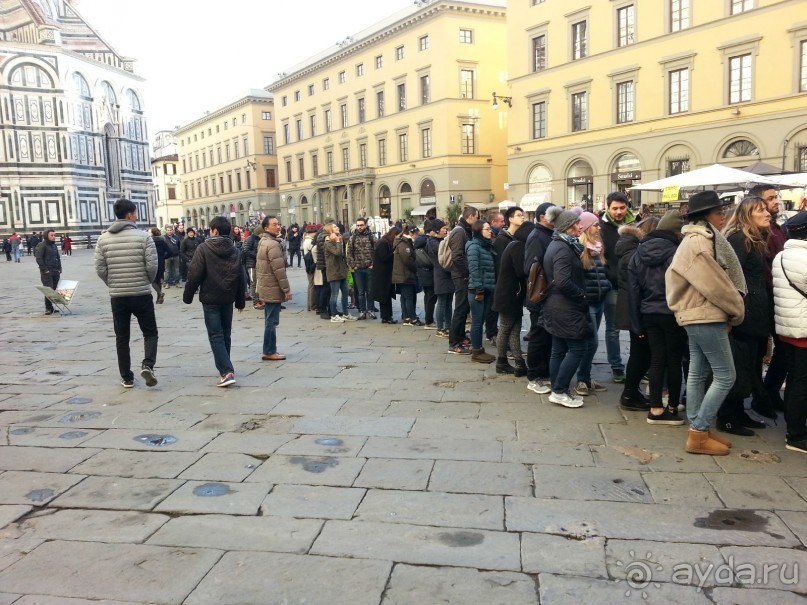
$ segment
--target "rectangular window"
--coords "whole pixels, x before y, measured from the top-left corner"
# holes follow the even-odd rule
[[[341,70],[338,74],[338,82],[343,85],[346,81],[346,72]]]
[[[299,179],[301,180],[305,180],[305,175],[304,158],[298,158],[298,165]]]
[[[359,123],[364,123],[366,118],[365,105],[365,98],[360,98],[357,100],[358,118]]]
[[[186,159],[184,157],[182,161],[183,169],[183,173],[187,173]]]
[[[318,163],[318,157],[316,154],[312,154],[311,158],[312,164],[312,176],[315,178],[319,176]]]
[[[275,188],[276,186],[275,170],[271,168],[267,168],[265,171],[266,180],[266,184],[267,188]]]
[[[271,112],[265,111],[261,113],[261,119],[264,120],[271,120]]]
[[[314,94],[314,86],[315,85],[311,84],[309,85],[308,86],[308,96],[313,96]]]
[[[297,140],[299,141],[303,140],[303,124],[302,119],[297,119],[296,122],[296,126]]]
[[[618,33],[618,46],[623,47],[635,43],[635,12],[633,4],[617,9]]]
[[[283,95],[281,99],[281,104],[283,107],[287,106],[288,101],[286,95]],[[227,122],[225,122],[225,131],[227,128]]]
[[[240,142],[236,141],[233,143],[234,149],[234,155],[235,159],[241,158],[240,157],[240,148],[239,143]]]
[[[473,124],[463,124],[461,127],[461,153],[466,154],[475,154],[475,128]]]
[[[222,162],[222,150],[220,146],[218,147],[217,148],[217,156],[218,164],[221,164]]]
[[[532,58],[533,56],[532,66],[533,72],[543,71],[546,67],[546,36],[544,35],[533,37],[532,42]]]
[[[803,92],[807,91],[807,40],[805,40],[800,42],[800,71],[799,90]]]
[[[668,160],[667,165],[667,170],[666,177],[675,176],[689,171],[689,158],[679,158],[681,159]]]
[[[242,190],[242,185],[241,172],[239,171],[237,172],[236,173],[236,178],[237,190],[240,191]]]
[[[754,8],[754,0],[731,0],[731,14],[733,15],[742,13],[753,8]]]
[[[430,75],[425,75],[420,77],[420,82],[421,104],[425,105],[430,102]]]
[[[367,168],[367,147],[366,143],[359,144],[359,152],[360,168]]]
[[[213,195],[217,195],[217,182],[215,176],[211,178],[212,191]]]
[[[729,103],[732,104],[743,102],[751,101],[752,77],[752,55],[750,53],[729,58]]]
[[[406,110],[406,88],[405,83],[397,84],[398,104],[398,111],[402,111]]]
[[[578,60],[587,57],[587,21],[582,21],[572,25],[572,60]]]
[[[213,166],[214,164],[214,155],[212,147],[209,151],[209,160],[210,166]]]
[[[428,35],[425,35],[418,38],[418,45],[419,51],[424,51],[428,49],[429,47],[429,39]]]
[[[225,192],[224,183],[224,177],[222,174],[219,178],[220,190],[222,194]]]
[[[326,109],[324,112],[325,126],[325,132],[332,132],[332,113],[330,109]]]
[[[398,135],[399,147],[399,161],[400,163],[408,161],[408,136],[405,132]]]
[[[343,171],[347,171],[350,169],[349,150],[348,148],[341,148],[342,161],[342,165]]]
[[[670,0],[670,32],[677,32],[689,28],[690,24],[690,0]]]
[[[209,196],[209,180],[206,178],[205,177],[204,184],[205,196]]]
[[[625,81],[617,84],[617,113],[616,120],[618,124],[628,123],[634,121],[634,85],[633,81]]]
[[[246,187],[247,189],[251,189],[251,179],[250,172],[248,171],[245,172],[246,182]]]
[[[473,31],[469,29],[459,29],[459,42],[465,44],[473,44]]]
[[[532,7],[533,6],[540,4],[544,2],[544,0],[531,0]]]
[[[582,131],[587,129],[587,92],[580,92],[572,95],[572,132]]]
[[[807,172],[807,146],[802,146],[797,148],[796,159],[797,162],[796,167],[796,172]]]
[[[540,139],[546,137],[546,102],[539,102],[532,105],[532,139]]]
[[[431,129],[427,128],[421,130],[421,150],[423,158],[428,158],[432,156],[432,144]]]
[[[285,145],[290,143],[290,127],[288,123],[284,123],[283,125],[284,141]]]
[[[267,155],[274,155],[274,143],[273,136],[269,135],[264,135],[263,140],[263,153]]]
[[[294,91],[294,100],[295,102],[299,102],[300,100],[300,91]]]
[[[316,115],[312,114],[309,116],[309,120],[310,132],[312,137],[316,136],[317,133],[316,128]]]
[[[231,161],[230,145],[231,144],[225,144],[225,157],[226,161]],[[198,166],[198,161],[197,163],[197,168]]]
[[[379,55],[377,56],[376,56],[374,61],[376,70],[377,69],[379,69],[383,67],[383,55]]]
[[[286,174],[286,178],[287,182],[292,182],[292,174],[291,161],[287,160],[285,163]]]
[[[326,154],[326,165],[327,171],[329,174],[333,173],[333,152],[329,150]]]
[[[356,65],[356,76],[359,77],[364,75],[364,68],[363,63],[360,63]]]
[[[324,78],[322,82],[322,86],[323,90],[329,90],[330,87],[329,78]]]
[[[464,99],[474,99],[474,71],[470,69],[460,69],[460,97]]]
[[[385,106],[384,91],[376,91],[377,107],[377,117],[379,118],[384,117],[385,113]]]
[[[233,191],[232,174],[228,174],[227,176],[228,184],[228,192],[232,193]]]
[[[396,60],[402,60],[404,57],[404,46],[402,45],[395,48],[395,54]]]
[[[348,113],[347,104],[341,104],[340,107],[341,127],[345,129],[348,125]]]
[[[386,139],[378,139],[378,166],[387,166],[387,156]]]
[[[689,110],[689,79],[688,68],[674,70],[669,72],[669,88],[670,92],[669,107],[669,114],[675,114],[685,112]]]
[[[168,199],[171,200],[175,200],[176,198],[176,188],[174,187],[168,187],[167,190]],[[215,180],[214,182],[214,188],[215,186]],[[215,190],[214,193],[215,195]]]

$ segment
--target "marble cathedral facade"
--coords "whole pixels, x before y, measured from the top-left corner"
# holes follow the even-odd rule
[[[154,216],[147,130],[140,88],[144,80],[133,73],[133,60],[120,55],[81,17],[69,0],[0,0],[0,233],[33,233],[50,227],[61,233],[100,233],[114,218],[111,205],[120,197],[129,197],[138,207],[141,224],[154,224]]]

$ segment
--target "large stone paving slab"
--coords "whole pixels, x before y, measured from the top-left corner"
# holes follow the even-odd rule
[[[186,514],[218,514],[241,515],[256,515],[262,502],[272,487],[270,484],[252,483],[234,483],[195,481],[188,481],[169,495],[156,506],[154,510],[160,512]]]
[[[23,471],[8,471],[0,474],[0,504],[16,504],[40,506],[45,505],[84,479],[84,475],[68,475],[57,473],[42,473]]]
[[[507,441],[516,439],[515,423],[511,421],[495,420],[467,420],[451,418],[418,418],[409,434],[413,438],[440,439],[463,439]]]
[[[103,599],[99,600],[76,599],[61,597],[55,597],[43,595],[25,595],[18,600],[14,601],[14,605],[141,605],[130,601],[124,602],[125,601]]]
[[[0,470],[28,471],[62,473],[67,471],[96,453],[96,451],[82,448],[76,448],[62,451],[56,456],[50,448],[40,447],[26,447],[4,446],[0,458]]]
[[[185,601],[185,605],[237,605],[265,603],[270,604],[341,605],[378,605],[387,582],[392,564],[386,561],[361,561],[314,556],[249,552],[228,552]]]
[[[75,448],[103,433],[99,430],[81,429],[73,427],[55,428],[41,428],[16,426],[8,430],[8,444],[12,446],[37,446],[49,448]]]
[[[15,521],[28,513],[32,510],[32,506],[22,505],[0,505],[0,529]]]
[[[725,504],[717,495],[712,484],[700,473],[662,472],[647,472],[641,474],[655,501],[660,504],[667,504],[679,506],[721,507]]]
[[[294,439],[295,435],[270,435],[252,431],[239,433],[225,433],[218,436],[204,447],[202,451],[211,452],[242,453],[247,455],[267,457],[284,444]]]
[[[328,521],[313,546],[310,553],[341,557],[364,558],[419,564],[442,565],[498,570],[519,571],[521,567],[519,538],[517,534],[479,530],[442,528],[389,524],[365,521]]]
[[[526,465],[514,463],[500,463],[438,460],[435,463],[429,483],[429,490],[462,493],[471,493],[501,495],[532,495],[533,491],[531,470]]]
[[[758,475],[715,474],[710,473],[705,476],[714,487],[718,495],[728,508],[773,509],[807,511],[807,502],[794,491],[781,477]]]
[[[770,603],[777,605],[803,605],[807,604],[807,597],[790,592],[771,590],[766,591],[746,589],[718,587],[712,591],[712,599],[715,605],[757,605]]]
[[[446,567],[425,567],[397,564],[394,569],[381,605],[443,604],[448,605],[468,605],[474,603],[489,605],[538,605],[538,597],[533,579],[526,575],[512,572],[496,572]]]
[[[535,464],[544,464],[562,466],[594,466],[592,455],[588,445],[578,444],[552,443],[542,443],[519,441],[507,441],[502,443],[503,449],[502,461]]]
[[[762,589],[771,589],[798,592],[802,594],[807,593],[807,578],[803,572],[807,567],[807,552],[791,549],[763,547],[747,547],[727,546],[720,548],[720,552],[734,571],[734,580],[738,585]]]
[[[338,416],[324,417],[307,417],[297,422],[291,432],[295,433],[325,435],[342,435],[392,437],[406,437],[415,421],[413,418]]]
[[[69,490],[50,504],[54,507],[150,511],[160,502],[182,485],[183,481],[167,479],[142,479],[107,477],[87,477],[82,483]]]
[[[800,542],[777,516],[770,512],[700,508],[665,507],[661,510],[655,505],[621,502],[598,502],[595,507],[591,503],[569,500],[549,500],[536,498],[505,497],[507,531],[523,531],[575,536],[601,536],[612,538],[715,544],[760,545],[783,547],[799,546]]]
[[[218,435],[215,433],[189,430],[185,431],[156,431],[140,429],[110,429],[80,444],[84,447],[89,447],[153,451],[157,448],[161,451],[198,451]],[[145,435],[169,435],[177,440],[172,443],[166,443],[156,446],[138,439]]]
[[[42,594],[90,599],[113,599],[162,605],[180,604],[222,555],[219,551],[173,547],[168,548],[148,545],[117,545],[83,542],[54,541],[43,544],[21,560],[0,573],[0,585],[5,590],[22,594]]]
[[[502,446],[501,442],[464,439],[404,439],[371,437],[359,453],[368,458],[384,458],[466,460],[500,462],[502,454]]]
[[[347,399],[343,398],[321,397],[315,398],[286,398],[273,408],[269,413],[273,415],[292,416],[311,416],[318,417],[336,414],[342,406],[346,403]]]
[[[276,452],[277,454],[290,455],[337,456],[356,457],[366,441],[367,437],[359,436],[307,435],[300,435],[298,438],[283,445]]]
[[[608,578],[605,562],[605,539],[601,537],[590,537],[579,540],[572,539],[562,536],[543,534],[524,533],[521,540],[522,558],[522,566],[524,571],[530,573],[552,573],[603,578]]]
[[[724,565],[725,560],[719,549],[715,545],[630,540],[609,539],[606,549],[606,563],[610,577],[624,580],[635,574],[645,574],[645,579],[649,582],[661,582],[695,586],[705,589],[715,586],[715,573],[719,566]]]
[[[643,480],[641,474],[635,471],[612,470],[606,474],[601,469],[585,467],[577,468],[534,465],[535,497],[546,498],[640,502],[653,502],[650,492]]]
[[[77,510],[59,510],[29,517],[19,524],[19,528],[24,534],[47,540],[74,540],[113,543],[140,543],[144,541],[169,520],[169,516],[129,511]]]
[[[661,583],[647,587],[633,588],[625,582],[616,582],[606,580],[545,574],[539,574],[539,580],[541,605],[578,605],[583,602],[589,605],[614,605],[620,603],[640,603],[650,605],[713,605],[705,594],[692,587]]]
[[[205,481],[223,481],[240,482],[248,476],[261,464],[262,460],[243,454],[207,453],[180,474],[178,478]]]
[[[330,456],[288,456],[274,455],[247,478],[247,482],[260,482],[270,484],[281,484],[286,483],[316,485],[351,486],[361,470],[365,462],[365,458],[350,458]]]
[[[148,540],[148,544],[171,546],[181,546],[217,549],[231,551],[258,551],[285,552],[301,554],[307,552],[322,527],[323,520],[295,519],[274,516],[256,517],[244,517],[224,515],[194,515],[174,518],[164,525]]]
[[[97,450],[98,453],[72,469],[71,472],[89,475],[116,476],[120,477],[148,479],[153,478],[175,478],[184,470],[193,464],[202,455],[196,452],[166,452],[157,450],[145,451],[109,450]],[[93,451],[78,447],[78,451]]]
[[[16,527],[12,527],[0,532],[0,571],[15,563],[42,544],[46,540],[38,538],[23,535]]]
[[[425,490],[435,461],[428,460],[414,460],[369,458],[365,464],[360,474],[353,484],[358,487],[372,487],[396,490]]]
[[[269,515],[300,518],[337,519],[351,519],[355,511],[365,494],[365,489],[302,485],[277,485],[265,499],[261,506],[262,513]]]

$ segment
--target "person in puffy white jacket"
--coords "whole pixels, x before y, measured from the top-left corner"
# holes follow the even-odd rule
[[[786,449],[807,453],[807,212],[801,211],[786,222],[789,239],[782,250],[775,258],[772,265],[774,293],[776,331],[785,349],[788,372],[787,385],[785,391]]]

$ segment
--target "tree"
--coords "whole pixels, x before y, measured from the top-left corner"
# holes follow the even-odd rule
[[[447,210],[447,216],[449,228],[453,228],[456,224],[460,217],[462,213],[462,207],[458,204],[450,204]]]

